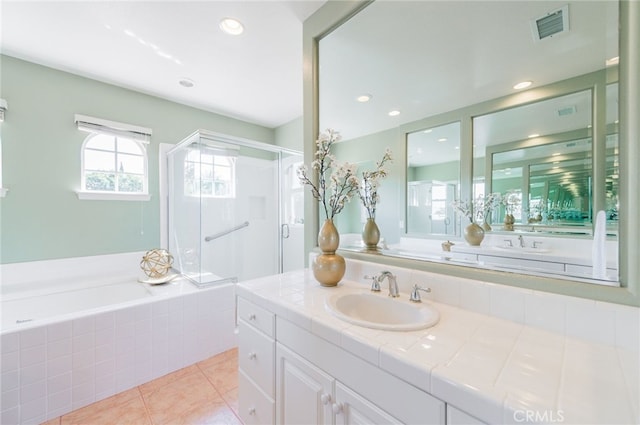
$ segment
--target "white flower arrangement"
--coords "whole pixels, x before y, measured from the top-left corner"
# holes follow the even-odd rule
[[[507,191],[505,195],[502,198],[500,202],[505,208],[506,213],[512,215],[515,211],[517,206],[519,206],[521,202],[520,196],[517,192],[513,191]]]
[[[375,171],[366,171],[362,172],[362,186],[358,194],[367,212],[368,218],[373,219],[375,218],[376,207],[379,200],[379,196],[377,190],[381,184],[381,180],[387,176],[387,171],[384,167],[385,163],[393,161],[391,149],[387,148],[381,161],[376,163],[376,167]]]
[[[474,218],[479,221],[485,220],[490,212],[491,212],[500,205],[502,198],[499,193],[492,193],[486,196],[479,196],[472,202],[459,200],[455,200],[452,205],[455,210],[462,215],[468,218],[471,223],[474,223]]]
[[[331,146],[341,139],[339,132],[328,128],[325,133],[321,133],[316,141],[317,151],[311,165],[312,169],[318,173],[318,185],[314,184],[308,176],[308,169],[304,164],[297,169],[297,175],[301,184],[310,186],[312,194],[321,204],[324,210],[326,219],[332,220],[338,214],[358,191],[359,183],[356,175],[357,165],[346,162],[340,164],[331,153]]]

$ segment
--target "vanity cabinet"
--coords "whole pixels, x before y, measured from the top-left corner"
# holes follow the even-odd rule
[[[270,312],[246,300],[239,298],[238,305],[239,347],[238,351],[239,361],[239,403],[238,407],[240,416],[245,425],[263,424],[270,425],[274,423],[275,413],[275,385],[274,380],[275,344],[275,331],[274,326],[275,316]]]
[[[277,346],[276,401],[277,399],[276,423],[280,425],[291,424],[324,424],[328,425],[371,424],[400,423],[400,422],[323,371],[278,343]]]

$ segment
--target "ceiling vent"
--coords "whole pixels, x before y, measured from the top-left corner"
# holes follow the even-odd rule
[[[557,115],[560,117],[571,115],[576,113],[577,109],[575,105],[571,105],[573,106],[569,106],[561,108],[557,110]]]
[[[558,35],[569,31],[569,14],[568,5],[566,5],[559,9],[549,12],[543,16],[538,18],[531,22],[534,39],[538,41]]]

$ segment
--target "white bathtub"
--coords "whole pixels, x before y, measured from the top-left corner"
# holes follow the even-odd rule
[[[1,337],[1,402],[0,423],[4,425],[40,423],[184,367],[236,346],[235,325],[235,288],[232,284],[200,289],[181,278],[164,285],[152,286],[137,282],[139,261],[143,253],[103,256],[28,263],[1,266],[2,312]]]

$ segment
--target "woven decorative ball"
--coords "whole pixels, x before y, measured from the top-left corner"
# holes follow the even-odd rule
[[[147,276],[151,278],[160,278],[166,276],[171,268],[173,263],[173,257],[166,249],[153,249],[146,252],[141,261],[140,266]]]

